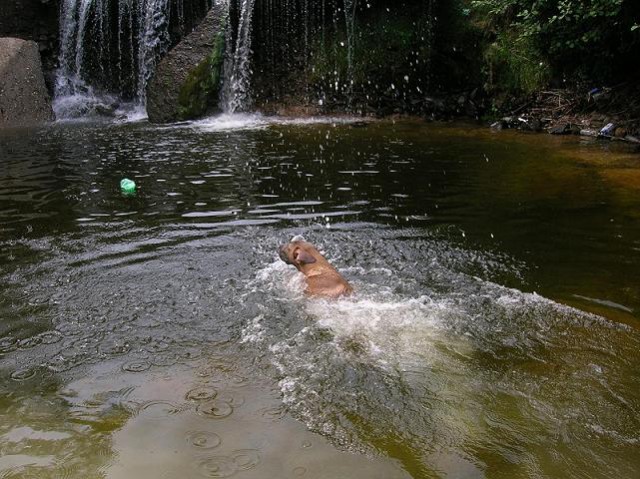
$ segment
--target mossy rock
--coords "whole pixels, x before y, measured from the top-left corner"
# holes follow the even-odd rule
[[[178,119],[183,120],[197,118],[218,109],[219,95],[220,90],[225,41],[223,31],[216,35],[213,48],[209,56],[194,68],[189,74],[179,93],[178,100]]]
[[[224,2],[215,2],[206,16],[193,32],[188,35],[162,58],[148,84],[146,93],[148,120],[153,123],[164,123],[195,119],[215,111],[218,107],[225,43],[225,32],[228,21],[228,4]]]

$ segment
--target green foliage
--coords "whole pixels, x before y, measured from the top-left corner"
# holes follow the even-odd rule
[[[488,70],[488,81],[486,86],[489,91],[496,88],[514,92],[530,93],[546,86],[550,78],[550,70],[549,66],[534,46],[529,38],[525,37],[517,38],[514,34],[504,33],[497,36],[496,40],[487,47],[485,54]]]
[[[496,36],[510,39],[517,43],[528,42],[529,47],[536,49],[541,57],[545,57],[559,75],[579,75],[605,78],[609,76],[620,75],[622,71],[631,71],[637,67],[629,65],[636,61],[629,56],[640,49],[640,34],[637,30],[640,19],[640,2],[631,0],[472,0],[471,6],[478,17],[484,21],[485,28]],[[520,47],[514,45],[515,52]]]
[[[217,105],[218,98],[221,80],[221,71],[224,54],[224,34],[221,32],[216,35],[213,48],[209,56],[190,72],[183,86],[181,87],[178,99],[179,106],[178,113],[179,119],[184,120],[196,118],[202,116]]]

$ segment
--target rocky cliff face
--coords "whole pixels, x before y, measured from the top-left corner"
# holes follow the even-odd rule
[[[221,70],[224,53],[224,37],[227,20],[227,6],[224,0],[215,3],[204,19],[196,29],[186,37],[161,60],[147,86],[147,111],[150,122],[162,123],[197,118],[217,109],[218,96],[221,79]]]
[[[35,42],[12,38],[0,38],[0,127],[25,126],[36,124],[52,120],[53,116],[50,97],[46,89],[38,47]]]
[[[46,77],[47,83],[50,87],[53,82],[53,73],[57,65],[57,60],[59,32],[59,0],[0,0],[0,37],[14,37],[37,42]]]

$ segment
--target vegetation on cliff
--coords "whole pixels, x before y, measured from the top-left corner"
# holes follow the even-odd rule
[[[219,93],[221,82],[221,73],[224,56],[224,32],[221,31],[216,34],[211,53],[195,68],[189,73],[187,78],[181,88],[178,97],[178,119],[183,120],[201,117],[211,109],[217,107]]]
[[[632,0],[586,0],[577,2],[568,0],[474,0],[468,3],[472,21],[483,33],[486,40],[484,51],[489,73],[489,86],[528,92],[544,87],[551,83],[555,85],[589,83],[593,86],[606,83],[623,81],[638,73],[637,54],[640,49],[640,2]]]

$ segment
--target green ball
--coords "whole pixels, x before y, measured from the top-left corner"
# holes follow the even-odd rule
[[[127,178],[123,178],[120,183],[120,186],[122,193],[127,194],[134,194],[136,191],[136,185],[134,181]]]

